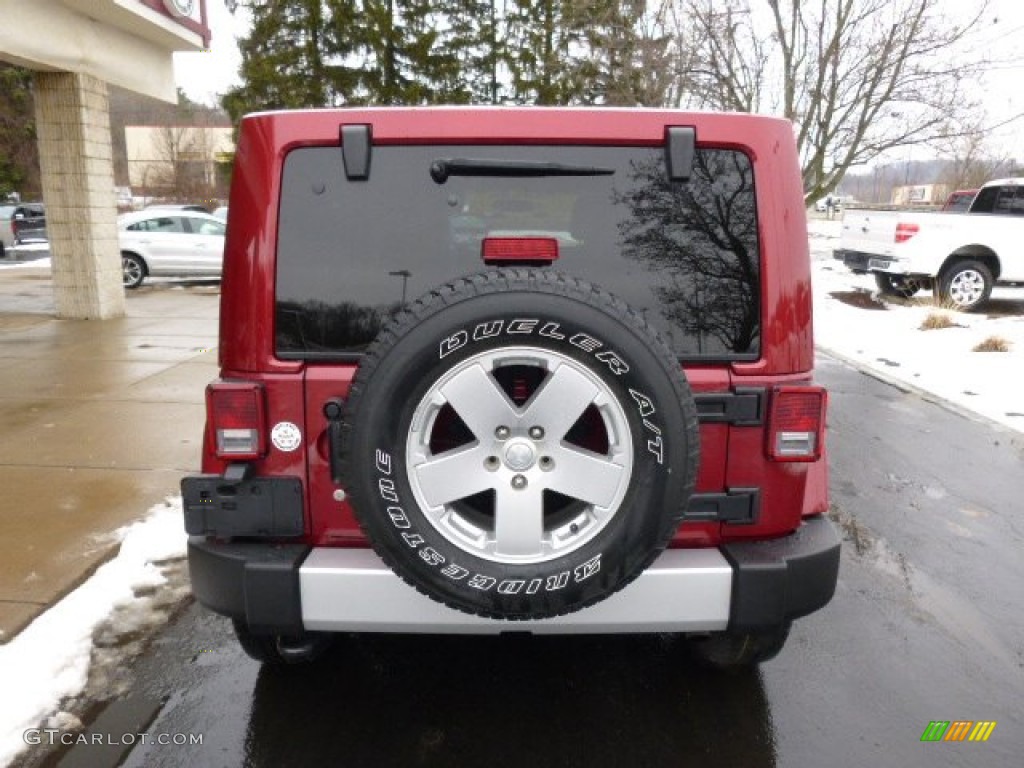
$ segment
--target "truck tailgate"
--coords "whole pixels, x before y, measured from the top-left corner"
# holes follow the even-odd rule
[[[843,220],[840,249],[883,255],[892,255],[895,241],[895,231],[898,218],[900,214],[896,211],[868,210],[854,210],[846,210]]]

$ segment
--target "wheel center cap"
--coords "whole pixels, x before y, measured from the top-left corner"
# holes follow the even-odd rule
[[[530,443],[524,440],[516,440],[511,442],[506,448],[505,453],[505,464],[511,469],[515,471],[524,471],[534,464],[536,456],[534,448]]]

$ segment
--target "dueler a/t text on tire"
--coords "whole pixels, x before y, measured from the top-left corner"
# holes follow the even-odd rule
[[[672,537],[694,485],[698,459],[697,417],[693,397],[677,360],[637,313],[609,294],[586,283],[549,270],[512,269],[470,276],[436,289],[400,312],[369,348],[354,379],[344,411],[341,452],[344,484],[362,526],[378,554],[409,584],[450,607],[494,618],[526,619],[556,616],[593,604],[626,585],[652,562]]]

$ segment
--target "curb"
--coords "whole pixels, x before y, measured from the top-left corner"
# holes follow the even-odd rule
[[[906,394],[912,394],[932,404],[970,420],[989,426],[1000,432],[1015,434],[1024,434],[1024,424],[1018,429],[942,397],[931,391],[886,374],[885,372],[823,345],[815,344],[815,351],[894,388]]]

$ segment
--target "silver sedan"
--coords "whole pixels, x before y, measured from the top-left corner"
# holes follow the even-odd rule
[[[149,209],[142,211],[124,214],[118,218],[119,239],[122,261],[124,286],[128,288],[136,288],[149,276],[177,276],[181,277],[200,276],[217,277],[221,276],[225,235],[225,222],[209,214],[189,211]]]

